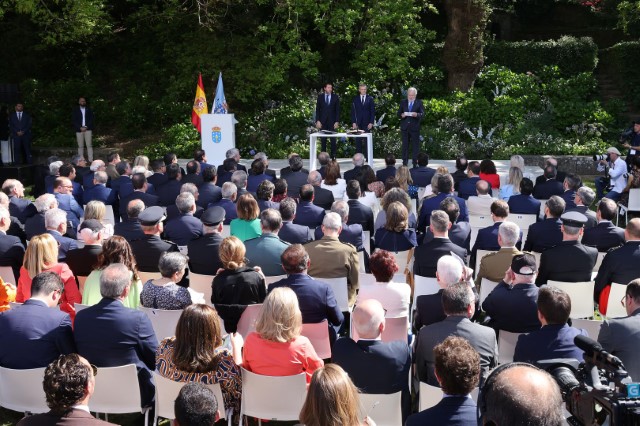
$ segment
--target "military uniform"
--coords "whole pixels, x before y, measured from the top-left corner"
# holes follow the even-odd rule
[[[305,245],[305,249],[309,255],[311,264],[308,270],[308,274],[315,278],[332,278],[347,277],[348,282],[349,304],[355,303],[356,294],[359,284],[359,259],[356,249],[353,245],[340,242],[338,237],[332,237],[324,235],[320,240],[310,242]]]
[[[513,256],[523,253],[515,247],[503,247],[498,252],[485,255],[481,260],[475,283],[479,286],[483,277],[494,282],[500,282],[504,277],[506,272],[510,267]]]
[[[158,272],[158,266],[159,260],[163,253],[178,251],[178,246],[174,243],[162,240],[159,235],[145,234],[141,239],[129,242],[137,264],[137,269],[143,272]],[[141,212],[138,218],[142,226],[153,226],[166,219],[165,210],[158,206],[148,207],[148,208]]]

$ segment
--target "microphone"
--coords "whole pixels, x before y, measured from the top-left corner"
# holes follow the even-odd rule
[[[574,344],[585,353],[585,357],[589,357],[594,359],[594,361],[601,361],[613,366],[621,368],[624,368],[622,361],[617,357],[606,352],[598,342],[584,335],[577,335],[574,339]]]

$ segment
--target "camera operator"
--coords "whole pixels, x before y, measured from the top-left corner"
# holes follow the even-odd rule
[[[626,180],[625,176],[627,172],[627,167],[625,162],[620,157],[620,153],[618,149],[614,147],[609,147],[607,150],[607,159],[601,159],[598,163],[598,171],[603,171],[606,173],[606,177],[603,176],[596,178],[595,183],[597,194],[597,198],[601,199],[604,195],[604,190],[606,186],[606,182],[609,178],[611,188],[606,195],[606,197],[618,202],[626,185]]]
[[[629,171],[630,171],[633,164],[633,159],[640,155],[640,118],[639,120],[634,121],[632,130],[628,130],[621,135],[621,142],[624,142],[623,145],[625,148],[629,149],[626,159],[627,166]]]

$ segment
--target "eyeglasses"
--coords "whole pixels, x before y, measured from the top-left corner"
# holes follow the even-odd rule
[[[90,365],[92,372],[92,373],[94,377],[97,376],[98,372],[98,368],[94,364],[90,364]]]
[[[621,305],[624,307],[626,307],[626,300],[628,296],[629,295],[625,295],[621,300]]]

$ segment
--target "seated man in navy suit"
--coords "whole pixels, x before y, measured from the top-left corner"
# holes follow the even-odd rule
[[[587,222],[585,226],[585,230],[595,227],[597,225],[598,221],[595,213],[589,208],[595,199],[596,195],[595,191],[587,186],[582,186],[576,190],[573,202],[575,203],[575,207],[570,209],[566,207],[566,211],[573,211],[581,213],[587,217]]]
[[[194,196],[188,192],[183,192],[176,198],[176,204],[180,215],[168,221],[164,229],[164,234],[167,239],[175,243],[179,246],[186,246],[191,241],[200,237],[203,233],[202,222],[194,216],[196,209],[196,204]]]
[[[450,336],[441,343],[433,348],[435,359],[434,367],[436,377],[445,395],[436,405],[411,416],[406,420],[406,426],[419,426],[427,424],[440,425],[477,425],[477,407],[470,395],[471,391],[478,386],[480,378],[480,355],[464,337]]]
[[[448,236],[452,243],[470,252],[470,244],[471,228],[469,222],[458,222],[458,218],[460,214],[460,208],[458,203],[454,197],[446,197],[440,204],[439,208],[447,214],[452,225],[448,232]],[[427,229],[422,243],[425,244],[433,240],[434,236],[430,228]]]
[[[468,163],[467,178],[459,183],[458,194],[459,198],[467,199],[471,196],[476,196],[476,184],[480,179],[479,175],[480,173],[480,162],[476,161],[472,161]]]
[[[204,183],[199,188],[199,197],[197,201],[198,205],[205,208],[211,203],[219,201],[222,197],[220,186],[216,185],[217,178],[215,166],[209,166],[204,169],[201,174]]]
[[[340,217],[342,221],[342,230],[338,238],[342,242],[351,244],[356,247],[357,251],[364,251],[363,241],[364,237],[362,226],[358,224],[347,225],[349,214],[349,205],[343,200],[338,201],[335,201],[331,207],[331,211],[337,213]],[[315,229],[315,240],[321,239],[324,235],[322,231],[322,226],[320,226]]]
[[[116,194],[113,189],[105,187],[108,179],[106,172],[98,171],[94,173],[93,186],[85,191],[83,194],[83,204],[85,205],[92,201],[97,200],[102,202],[106,205],[111,205],[115,202]]]
[[[0,347],[0,366],[13,369],[26,369],[41,368],[46,366],[60,355],[72,353],[76,351],[73,335],[72,325],[69,315],[55,308],[60,302],[64,286],[59,276],[53,272],[42,272],[33,278],[31,286],[31,297],[22,305],[0,314],[0,338],[3,343]]]
[[[9,207],[10,215],[18,218],[21,223],[25,224],[28,218],[37,213],[36,209],[30,201],[24,197],[24,185],[19,180],[13,179],[6,179],[2,185],[2,190],[9,198]]]
[[[465,200],[459,197],[454,196],[453,191],[453,177],[449,174],[445,175],[439,175],[437,180],[438,194],[432,198],[426,199],[423,201],[418,221],[418,231],[424,232],[429,225],[432,211],[439,209],[440,203],[447,197],[452,197],[457,201],[460,208],[460,215],[458,220],[468,222],[468,212]]]
[[[390,177],[396,177],[396,170],[395,166],[396,160],[395,156],[392,154],[387,154],[385,158],[385,162],[386,168],[376,171],[376,177],[378,181],[385,182]]]
[[[523,178],[520,184],[520,194],[516,194],[511,196],[508,201],[510,212],[514,214],[534,214],[539,217],[540,213],[540,201],[534,198],[532,195],[534,189],[533,182],[527,178]]]
[[[273,193],[275,188],[274,184],[270,181],[266,180],[260,183],[257,188],[256,193],[256,199],[259,208],[261,212],[269,208],[277,210],[279,209],[279,203],[271,201],[273,197]]]
[[[20,269],[22,265],[25,252],[25,248],[19,237],[12,235],[8,235],[12,222],[8,209],[0,204],[0,266],[8,266],[12,268],[15,279],[18,280]],[[6,195],[0,192],[0,195],[6,199]],[[10,283],[16,285],[16,280]]]
[[[82,184],[84,191],[90,188],[94,185],[93,183],[94,175],[96,171],[106,171],[106,166],[103,160],[92,160],[90,167],[90,171],[84,175]]]
[[[66,259],[66,253],[70,250],[76,249],[78,248],[76,240],[64,236],[67,231],[68,223],[66,213],[60,209],[55,208],[45,212],[45,220],[46,232],[51,235],[59,243],[58,254],[58,261],[63,263]]]
[[[422,151],[418,153],[417,162],[418,160],[418,167],[415,167],[410,170],[411,177],[413,181],[414,185],[424,188],[431,184],[431,180],[435,174],[435,170],[431,168],[427,167],[429,160],[429,156],[426,152]]]
[[[297,210],[297,202],[292,198],[285,198],[280,203],[279,209],[282,219],[282,226],[279,233],[279,238],[291,244],[305,244],[310,241],[314,240],[313,232],[309,227],[302,225],[294,224],[293,221],[295,219]]]
[[[121,301],[128,296],[131,289],[131,272],[124,264],[117,263],[106,266],[100,277],[100,291],[103,298],[98,304],[77,312],[74,333],[78,353],[91,363],[99,367],[112,367],[130,364],[135,364],[138,370],[142,407],[147,407],[152,404],[155,390],[151,373],[155,368],[155,354],[158,344],[151,322],[142,311],[126,308]]]
[[[67,219],[70,223],[69,235],[75,238],[76,234],[76,230],[84,214],[82,206],[80,206],[71,194],[73,189],[70,179],[64,177],[60,177],[56,179],[54,186],[54,195],[58,203],[58,207],[66,212],[67,216]]]
[[[580,187],[582,183],[581,178],[577,175],[570,173],[566,175],[566,176],[563,182],[563,186],[564,192],[560,195],[565,201],[566,206],[566,210],[570,210],[576,208],[576,204],[574,200],[577,191]]]
[[[260,159],[257,159],[252,162],[251,169],[252,174],[249,174],[247,181],[247,190],[250,192],[256,192],[260,184],[264,181],[269,181],[271,182],[276,179],[273,176],[266,174],[266,167],[264,162]]]
[[[537,199],[548,199],[555,195],[561,196],[564,192],[563,183],[560,181],[556,180],[557,174],[557,169],[553,166],[549,165],[545,167],[543,176],[545,180],[536,184],[534,188],[533,196]]]
[[[73,189],[72,194],[78,203],[82,205],[83,195],[83,189],[80,183],[75,181],[76,177],[76,171],[74,167],[71,163],[66,163],[59,167],[59,175],[63,177],[68,177],[72,181]]]
[[[500,225],[507,220],[509,213],[509,208],[507,202],[503,200],[496,200],[491,205],[491,213],[494,224],[491,226],[479,230],[476,240],[472,249],[470,264],[475,265],[477,250],[497,251],[501,249],[498,243],[498,234]],[[522,233],[520,233],[520,237],[516,245],[516,249],[521,249],[522,243]]]
[[[545,217],[542,221],[532,224],[529,229],[523,251],[533,251],[541,253],[545,250],[555,246],[561,242],[563,238],[561,228],[561,223],[560,216],[564,213],[565,207],[565,201],[560,197],[554,194],[546,203],[544,213]]]
[[[567,324],[571,311],[571,299],[566,292],[558,288],[547,286],[542,286],[539,291],[537,302],[538,316],[543,327],[528,334],[521,334],[518,339],[514,354],[514,362],[525,362],[534,364],[541,360],[560,358],[566,358],[583,359],[583,351],[575,345],[574,338],[578,335],[586,335],[585,330],[571,327]]]
[[[625,241],[624,233],[624,229],[615,226],[612,222],[616,215],[618,210],[616,202],[605,197],[599,202],[596,213],[596,218],[598,223],[594,228],[585,229],[581,243],[587,246],[596,247],[599,252],[606,252],[611,249],[623,245]]]
[[[314,229],[322,224],[325,214],[325,210],[313,204],[314,196],[314,187],[309,184],[305,184],[300,188],[299,197],[299,203],[297,209],[297,213],[293,223],[300,225],[304,225]]]
[[[237,189],[236,185],[232,182],[225,182],[222,186],[221,191],[222,197],[219,201],[209,204],[208,208],[215,206],[221,207],[225,210],[225,214],[224,225],[229,225],[232,220],[237,218],[237,212],[235,202],[237,194]]]
[[[356,179],[366,161],[364,155],[361,153],[356,153],[352,158],[352,160],[354,167],[351,169],[344,172],[344,178],[347,183],[352,180]],[[318,170],[324,180],[326,173],[326,169],[330,159],[329,153],[324,152],[319,154],[318,159],[322,167]],[[323,163],[320,159],[321,155],[323,157],[323,161],[325,160],[327,161]]]
[[[435,210],[431,213],[430,228],[434,236],[432,240],[417,247],[414,253],[414,274],[432,278],[436,277],[437,263],[442,256],[451,254],[452,252],[466,262],[467,250],[452,243],[448,237],[448,231],[451,227],[451,223],[447,214],[440,210]]]
[[[132,176],[131,180],[133,192],[127,196],[120,199],[119,206],[119,214],[124,222],[128,217],[127,209],[130,202],[134,200],[140,200],[144,203],[145,207],[157,206],[159,202],[158,196],[148,193],[148,181],[143,173],[136,173]]]
[[[139,199],[133,199],[128,203],[126,212],[128,217],[125,221],[116,223],[114,227],[114,235],[122,236],[130,242],[144,238],[144,233],[137,216],[145,209],[145,205],[143,201]]]
[[[355,308],[352,315],[353,325],[359,336],[359,340],[355,341],[348,337],[344,337],[335,342],[332,353],[332,361],[339,365],[348,373],[354,384],[361,392],[371,394],[389,394],[402,391],[402,403],[403,421],[408,414],[410,407],[410,393],[407,379],[411,364],[411,354],[406,341],[382,342],[381,334],[385,327],[385,312],[381,303],[373,299],[368,299],[359,303]]]

